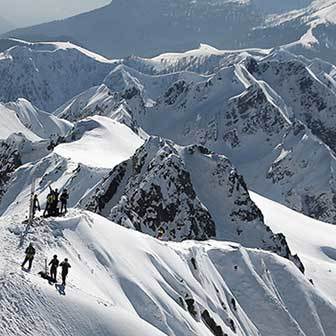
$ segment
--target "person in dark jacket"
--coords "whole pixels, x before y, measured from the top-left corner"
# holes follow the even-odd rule
[[[22,262],[22,267],[23,269],[25,265],[28,261],[29,263],[28,269],[30,270],[32,268],[32,264],[35,254],[35,248],[34,248],[32,243],[31,242],[25,251],[26,256],[23,263]]]
[[[59,197],[59,192],[57,188],[54,191],[51,186],[49,186],[50,192],[53,196],[53,199],[51,205],[51,215],[53,216],[57,216],[59,213],[58,207]]]
[[[40,211],[41,211],[40,204],[37,196],[35,193],[33,200],[33,217],[34,219],[37,210]]]
[[[49,185],[50,192],[47,197],[47,206],[45,212],[47,212],[49,216],[57,216],[59,213],[58,205],[59,199],[59,192],[57,188],[55,189],[56,190],[52,189],[51,185]]]
[[[54,201],[54,197],[53,193],[50,192],[47,197],[47,201],[45,209],[43,215],[44,217],[49,216],[53,215],[52,214],[52,208]]]
[[[60,213],[62,214],[64,209],[64,213],[67,213],[67,202],[69,198],[69,195],[67,189],[64,189],[61,195],[60,194],[61,208]]]
[[[61,268],[62,266],[62,285],[65,286],[66,284],[66,278],[68,274],[69,268],[71,268],[71,265],[69,263],[67,258],[65,258],[63,262],[60,265]]]
[[[57,255],[54,255],[52,260],[50,261],[49,266],[51,265],[50,271],[50,275],[53,281],[56,282],[57,280],[57,269],[59,265],[59,260],[57,259]]]

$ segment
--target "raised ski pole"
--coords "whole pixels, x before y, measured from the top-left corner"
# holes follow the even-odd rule
[[[24,243],[25,238],[28,233],[29,229],[33,222],[33,216],[34,218],[33,209],[34,204],[35,186],[35,178],[32,179],[31,188],[30,201],[29,206],[29,210],[28,221],[24,232],[22,232],[20,240],[19,247],[22,247]]]
[[[34,214],[33,212],[34,204],[35,186],[35,178],[32,179],[31,188],[30,200],[29,211],[28,223],[27,228],[28,228],[32,225],[33,221]]]

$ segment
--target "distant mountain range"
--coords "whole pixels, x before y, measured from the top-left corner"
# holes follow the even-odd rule
[[[109,58],[69,42],[34,42],[5,38],[0,43],[0,184],[0,281],[4,286],[0,309],[4,336],[46,335],[191,336],[333,336],[335,327],[336,219],[336,68],[332,61],[333,41],[332,2],[308,1],[192,1],[116,0],[104,8],[66,20],[31,28],[37,34],[54,32],[53,38],[70,33],[84,45],[105,49],[105,54],[121,55],[133,52],[148,54],[171,48],[175,51],[196,43],[201,37],[233,46],[242,35],[241,45],[262,45],[268,47],[222,50],[203,43],[194,50],[164,53],[150,58],[136,56]],[[69,258],[71,265],[66,287],[56,284],[56,288],[37,275],[38,271],[45,269],[45,259],[55,254]],[[69,193],[68,212],[60,217],[42,217],[50,186]],[[36,251],[32,272],[21,271],[19,262],[29,242],[35,243]],[[31,226],[26,226],[33,185],[43,211],[38,210]],[[17,31],[20,38],[30,29]],[[65,30],[57,28],[72,23]]]
[[[180,51],[195,48],[201,43],[207,43],[221,49],[246,48],[254,47],[265,48],[289,44],[292,51],[311,57],[319,55],[328,60],[334,59],[336,8],[336,0],[318,1],[307,0],[283,1],[245,0],[247,1],[227,0],[200,0],[196,1],[176,0],[169,1],[161,0],[113,0],[108,6],[66,19],[27,28],[14,30],[2,37],[12,37],[34,41],[70,41],[109,57],[123,57],[131,55],[150,56],[171,50]]]

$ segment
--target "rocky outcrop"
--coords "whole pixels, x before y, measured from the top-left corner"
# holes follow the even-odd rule
[[[85,197],[80,202],[81,206],[92,211],[96,211],[121,225],[144,232],[159,238],[176,241],[191,239],[201,240],[214,238],[238,242],[250,247],[262,248],[276,253],[294,261],[303,272],[303,267],[299,259],[292,256],[285,239],[282,235],[274,235],[270,229],[263,223],[263,216],[261,212],[249,197],[248,190],[243,178],[236,170],[225,156],[216,154],[201,146],[180,147],[170,141],[155,137],[151,137],[146,142],[130,159],[117,166]]]

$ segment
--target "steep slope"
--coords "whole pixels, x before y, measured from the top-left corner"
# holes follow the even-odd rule
[[[257,247],[276,252],[280,255],[294,261],[302,271],[304,268],[297,256],[292,256],[283,235],[274,235],[269,228],[264,225],[262,214],[251,200],[243,178],[237,172],[226,157],[215,154],[200,146],[180,147],[169,141],[151,136],[137,151],[130,159],[117,166],[89,193],[80,202],[81,206],[100,213],[121,225],[169,240],[179,241],[187,239],[194,239],[203,240],[213,237],[223,240],[235,241],[249,247]]]
[[[3,79],[0,84],[0,101],[5,102],[14,101],[19,98],[26,98],[35,106],[49,112],[54,110],[69,99],[92,86],[100,84],[104,78],[114,67],[113,61],[109,61],[101,56],[69,43],[58,43],[41,43],[17,45],[7,50],[0,54],[0,75]]]
[[[14,111],[16,116],[19,120],[28,130],[32,132],[37,136],[43,139],[50,139],[57,140],[58,137],[63,137],[70,131],[73,126],[72,123],[54,116],[52,114],[42,111],[35,107],[28,101],[24,99],[19,99],[15,102],[11,102],[4,105],[4,107],[8,109],[7,111],[3,111],[3,115],[7,115],[12,113],[9,111]],[[21,130],[15,130],[15,126],[8,132],[16,133]],[[2,121],[1,121],[2,124],[9,125]],[[24,134],[28,133],[25,130],[23,133]]]
[[[60,142],[68,132],[72,129],[73,125],[69,122],[42,111],[36,108],[27,101],[23,99],[19,99],[16,103],[0,104],[0,160],[1,164],[0,171],[0,201],[6,191],[10,180],[15,174],[15,170],[25,163],[37,161],[48,155],[52,150],[54,145]]]
[[[41,142],[28,145],[25,140],[21,145],[16,136],[16,142],[8,142],[12,139],[7,140],[4,146],[6,150],[0,153],[4,163],[10,158],[17,164],[11,164],[3,178],[4,182],[1,191],[3,195],[0,206],[0,213],[12,215],[16,213],[23,213],[27,214],[29,201],[31,182],[35,180],[36,192],[44,209],[46,197],[49,191],[49,184],[58,189],[67,188],[70,194],[69,206],[75,206],[82,197],[89,191],[108,173],[111,168],[132,156],[137,148],[142,145],[143,140],[125,126],[105,117],[94,117],[82,121],[76,124],[68,135],[63,139],[63,143],[55,147],[51,152],[46,148],[49,143]],[[34,151],[38,152],[33,156]]]
[[[210,241],[206,242],[162,243],[146,235],[123,228],[99,216],[86,212],[70,214],[67,218],[37,222],[26,232],[24,226],[13,218],[1,217],[0,240],[4,242],[1,256],[0,271],[3,288],[0,313],[4,336],[38,335],[43,329],[43,335],[62,336],[67,334],[78,335],[151,335],[160,336],[195,335],[284,336],[333,336],[333,319],[336,308],[315,289],[291,263],[271,253],[245,248],[233,243]],[[52,286],[35,274],[44,267],[44,257],[49,258],[55,253],[61,258],[68,257],[72,266],[66,288]],[[33,241],[37,249],[33,272],[16,271],[26,243]]]
[[[314,285],[335,303],[336,293],[335,286],[332,285],[336,270],[336,260],[335,247],[336,227],[333,225],[317,221],[287,208],[281,205],[252,192],[251,197],[264,214],[266,224],[270,226],[274,232],[283,232],[288,240],[288,243],[293,252],[298,253],[304,264],[306,269],[305,273],[307,277],[313,280]]]
[[[333,114],[336,104],[334,73],[334,67],[330,64],[316,60],[312,62],[303,58],[297,58],[286,51],[278,50],[263,58],[253,58],[245,55],[239,63],[220,69],[213,75],[197,82],[180,79],[174,83],[165,91],[162,85],[162,95],[151,105],[145,104],[144,93],[150,76],[146,76],[146,82],[141,76],[137,77],[137,88],[124,90],[124,86],[120,86],[121,91],[117,94],[110,94],[110,103],[105,111],[103,103],[94,105],[95,100],[88,98],[84,105],[98,107],[100,114],[127,120],[127,125],[137,125],[149,134],[156,134],[173,140],[177,143],[185,145],[200,143],[219,153],[227,155],[240,170],[253,190],[315,218],[330,222],[335,222],[334,190],[335,144],[336,121]],[[65,109],[60,115],[71,120],[74,115],[80,115],[80,110],[69,111]],[[207,65],[213,66],[211,59],[200,56],[200,61]],[[194,63],[191,58],[185,65],[188,67]],[[153,75],[152,80],[159,80],[162,76]],[[166,65],[168,69],[174,65],[174,60]],[[87,113],[96,113],[92,107]],[[118,108],[127,105],[126,109]]]

